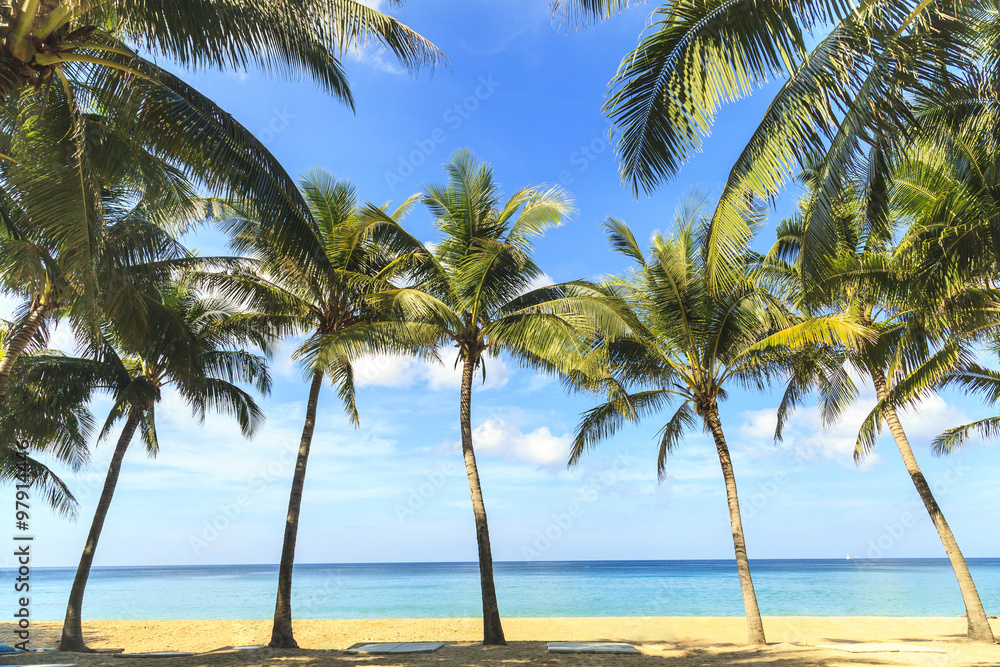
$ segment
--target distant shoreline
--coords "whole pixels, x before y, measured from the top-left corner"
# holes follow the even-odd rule
[[[699,559],[657,559],[561,560],[541,560],[533,561],[521,560],[507,561],[495,560],[493,566],[525,566],[602,564],[625,563],[630,564],[735,563],[735,558],[703,558]],[[853,561],[870,563],[875,562],[948,562],[947,557],[933,557],[867,558],[863,556],[853,556],[849,559],[842,557],[789,558],[750,558],[749,563],[784,563],[806,562],[831,563]],[[374,562],[318,562],[296,563],[295,567],[324,567],[426,566],[478,566],[477,561],[398,561]],[[277,568],[279,563],[228,563],[190,564],[111,565],[94,565],[92,569],[173,569],[198,568]],[[1000,562],[1000,556],[986,557],[967,557],[966,562]],[[35,570],[57,570],[76,569],[76,564],[69,565],[32,567]],[[0,566],[0,573],[13,571],[17,568]]]
[[[709,560],[675,561],[575,561],[498,563],[495,570],[501,615],[512,618],[663,616],[740,617],[744,612],[734,561]],[[751,564],[762,613],[773,616],[803,616],[944,617],[960,615],[965,610],[947,559],[847,560],[820,559],[798,560],[755,560]],[[476,563],[298,564],[291,602],[295,619],[427,618],[476,617],[480,609],[479,571]],[[86,619],[268,619],[273,615],[278,566],[274,565],[153,567],[103,567],[92,570],[82,617]],[[31,609],[32,619],[63,619],[75,568],[33,569]],[[971,559],[969,564],[988,614],[1000,614],[1000,559]]]

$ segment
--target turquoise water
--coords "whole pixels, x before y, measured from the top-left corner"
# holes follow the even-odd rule
[[[691,561],[512,562],[495,564],[500,610],[507,617],[594,616],[737,616],[743,613],[735,561]],[[953,616],[965,613],[953,574],[946,559],[859,559],[851,560],[770,560],[750,561],[762,614],[769,615]],[[425,563],[417,564],[341,564],[296,566],[292,610],[296,618],[473,617],[481,615],[478,569],[475,563]],[[93,568],[84,603],[85,619],[264,619],[272,617],[278,566],[240,566]],[[74,572],[71,568],[32,569],[31,613],[34,620],[62,620]],[[1000,614],[1000,559],[970,559],[969,564],[988,614]],[[13,582],[13,571],[1,570],[0,580]]]

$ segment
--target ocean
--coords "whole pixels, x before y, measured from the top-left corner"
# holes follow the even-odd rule
[[[743,612],[735,561],[701,560],[691,561],[503,562],[494,564],[500,609],[506,617],[635,616],[741,616]],[[751,569],[763,615],[849,616],[958,616],[964,612],[957,584],[947,559],[847,559],[843,560],[751,560]],[[476,617],[481,615],[478,568],[476,563],[396,563],[388,564],[305,564],[295,566],[293,613],[296,618],[425,618]],[[225,566],[99,567],[92,569],[84,603],[85,620],[203,619],[266,619],[272,617],[277,575],[277,565],[229,565]],[[31,611],[33,620],[62,620],[74,572],[72,568],[33,568],[31,574]],[[1000,559],[969,559],[969,565],[988,614],[1000,614]],[[0,569],[0,586],[11,591],[15,572]]]

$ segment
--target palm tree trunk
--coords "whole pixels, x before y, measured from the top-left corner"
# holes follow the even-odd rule
[[[143,410],[139,408],[133,408],[121,434],[111,460],[105,482],[72,586],[63,627],[59,649],[61,651],[89,652],[84,642],[81,623],[82,605],[86,586],[103,526],[116,488],[123,459],[129,445],[142,418]]]
[[[11,339],[0,360],[0,412],[3,409],[8,391],[10,375],[14,365],[39,330],[49,310],[46,306],[42,305],[36,300],[32,304],[29,314],[19,327],[17,332]]]
[[[973,579],[959,546],[916,460],[894,408],[890,404],[885,411],[885,418],[913,483],[937,531],[956,576],[966,610],[968,639],[979,642],[995,643],[995,639]],[[879,400],[884,401],[887,395],[887,387],[885,378],[881,371],[877,369],[870,372]]]
[[[293,636],[291,606],[291,594],[294,557],[301,504],[307,465],[314,429],[319,395],[324,375],[322,371],[316,370],[313,375],[307,407],[307,411],[296,462],[290,495],[279,570],[278,586],[272,634],[269,646],[275,648],[299,648]]]
[[[472,441],[471,416],[471,393],[475,368],[475,360],[470,356],[464,356],[460,403],[460,418],[462,447],[471,495],[476,528],[483,608],[484,636],[483,645],[506,645],[499,612],[493,574],[493,564],[486,513]]]
[[[705,413],[705,418],[714,438],[725,481],[734,547],[748,630],[748,645],[762,645],[766,644],[763,626],[750,571],[739,506],[736,483],[730,455],[720,421],[717,407],[713,405]]]

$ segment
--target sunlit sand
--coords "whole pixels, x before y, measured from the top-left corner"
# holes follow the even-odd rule
[[[302,651],[215,649],[266,644],[270,634],[271,621],[96,621],[83,624],[91,648],[116,647],[131,653],[157,651],[215,651],[190,657],[160,658],[117,658],[107,655],[42,653],[5,660],[17,664],[76,662],[82,667],[134,665],[260,667],[318,667],[434,665],[441,667],[516,667],[520,665],[602,666],[609,665],[684,667],[723,665],[779,665],[783,667],[846,667],[877,665],[979,666],[1000,664],[1000,645],[975,645],[964,640],[965,622],[962,618],[809,617],[765,617],[769,646],[762,648],[745,647],[745,623],[740,617],[630,617],[622,618],[510,618],[503,620],[509,646],[484,648],[477,643],[481,636],[480,619],[296,620],[295,633]],[[546,641],[602,641],[630,642],[638,647],[642,655],[555,654],[546,652]],[[436,641],[447,643],[435,653],[399,655],[355,655],[342,652],[357,644],[371,642]],[[56,645],[60,623],[39,623],[33,627],[32,642],[35,647]],[[0,624],[0,636],[6,638],[12,630],[11,624]],[[1000,632],[1000,623],[993,621],[994,632]]]

